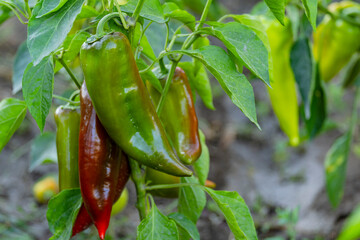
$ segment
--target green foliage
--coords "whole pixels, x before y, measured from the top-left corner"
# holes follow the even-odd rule
[[[56,134],[52,132],[44,132],[44,133],[40,135],[36,138],[34,140],[31,147],[30,160],[30,165],[29,170],[32,171],[38,166],[45,163],[57,163],[56,144]]]
[[[49,113],[52,102],[52,98],[54,81],[54,69],[52,57],[48,56],[50,57],[43,58],[40,63],[35,66],[31,62],[27,67],[24,74],[22,83],[23,89],[23,93],[26,104],[31,114],[36,121],[42,133],[44,127],[46,118]]]
[[[175,221],[172,220],[162,214],[156,206],[154,201],[152,199],[152,207],[150,212],[144,220],[142,220],[137,230],[137,240],[155,240],[162,239],[177,240],[179,239],[179,235]]]
[[[20,100],[12,98],[8,98],[3,100],[0,102],[0,152],[4,147],[10,139],[16,130],[17,130],[24,119],[26,114],[26,106],[24,102]]]
[[[72,227],[82,202],[81,194],[79,189],[73,189],[67,190],[62,191],[51,199],[48,205],[47,218],[49,225],[50,230],[54,235],[49,239],[54,240],[65,240],[70,239],[72,232]]]

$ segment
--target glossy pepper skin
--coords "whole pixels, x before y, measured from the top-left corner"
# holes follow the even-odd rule
[[[121,163],[116,190],[115,199],[113,204],[117,203],[116,202],[120,197],[130,176],[130,167],[126,156],[125,154],[121,157],[125,159],[121,162]],[[90,227],[93,223],[93,222],[83,203],[80,209],[73,227],[72,232],[72,236],[74,236],[79,233]]]
[[[85,82],[83,83],[80,94],[81,110],[81,116],[79,142],[79,169],[80,187],[85,207],[98,230],[100,238],[104,239],[109,223],[111,214],[112,206],[116,198],[116,192],[121,164],[123,161],[127,161],[119,147],[116,144],[109,136],[98,118],[86,88]]]
[[[195,108],[188,79],[185,73],[181,68],[177,67],[168,93],[166,96],[163,110],[160,117],[170,140],[172,143],[180,160],[185,164],[192,164],[201,156],[201,146],[198,128],[198,119],[196,115]],[[151,96],[156,106],[159,102],[161,95],[156,89],[149,84],[147,84]],[[163,84],[165,84],[165,80],[162,80]]]
[[[72,108],[67,108],[67,106],[61,106],[56,109],[55,115],[55,120],[57,128],[56,136],[57,154],[58,158],[59,178],[59,187],[60,191],[66,189],[75,188],[79,188],[78,161],[78,144],[80,124],[80,110]]]
[[[296,146],[300,143],[299,130],[299,117],[295,78],[290,63],[290,56],[293,40],[290,20],[286,19],[284,28],[276,19],[262,19],[269,40],[273,65],[273,69],[271,79],[271,88],[268,88],[270,98],[274,112],[278,119],[280,127],[288,137],[291,146]]]
[[[170,145],[163,127],[152,103],[148,92],[141,78],[127,37],[121,33],[114,33],[105,36],[98,40],[88,43],[84,43],[80,52],[81,65],[83,70],[88,91],[100,120],[103,125],[110,136],[128,156],[147,166],[173,175],[182,176],[189,176],[193,173],[181,163],[173,151]]]
[[[327,15],[320,24],[314,34],[314,45],[313,49],[315,60],[319,63],[320,73],[323,80],[327,82],[336,76],[340,71],[350,60],[353,54],[360,49],[360,27],[351,24],[341,19],[335,19]],[[351,8],[356,9],[360,14],[360,4],[348,1],[344,1],[337,3],[333,3],[329,5],[329,10],[335,14],[342,14],[346,15],[346,11]]]

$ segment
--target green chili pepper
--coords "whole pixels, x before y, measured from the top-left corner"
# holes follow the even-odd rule
[[[193,173],[179,161],[172,149],[160,120],[151,101],[150,96],[141,78],[127,37],[121,33],[113,33],[105,36],[95,41],[85,43],[82,47],[80,54],[81,63],[83,70],[88,91],[97,114],[102,124],[110,136],[128,156],[147,166],[173,175],[182,176],[188,176]]]
[[[201,146],[198,127],[198,120],[196,114],[191,91],[187,76],[183,70],[177,67],[170,88],[165,100],[163,111],[160,117],[167,133],[175,149],[178,156],[183,163],[187,164],[191,164],[197,160],[201,154]],[[151,96],[156,105],[157,103],[158,105],[161,95],[151,84],[147,84]],[[162,81],[165,86],[165,79]]]
[[[267,88],[269,93],[274,112],[278,119],[281,128],[288,137],[291,146],[296,146],[300,143],[299,130],[299,117],[295,78],[290,63],[290,54],[293,41],[291,26],[290,20],[285,19],[285,27],[280,24],[276,19],[261,19],[266,29],[270,45],[273,64],[273,68],[271,76],[271,88]]]
[[[334,78],[349,61],[354,53],[360,49],[360,26],[353,25],[340,18],[336,19],[328,15],[326,15],[314,34],[314,47],[313,49],[315,60],[319,62],[320,74],[323,80],[327,82]],[[350,18],[352,13],[356,12],[360,14],[360,4],[348,1],[334,3],[329,5],[329,11],[335,14],[339,14],[344,15]]]
[[[79,137],[80,121],[80,110],[70,107],[65,106],[61,106],[56,109],[55,115],[55,120],[57,127],[56,140],[58,160],[59,178],[59,185],[60,191],[66,189],[79,187],[78,162]]]

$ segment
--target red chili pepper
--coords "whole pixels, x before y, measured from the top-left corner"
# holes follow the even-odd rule
[[[119,175],[120,173],[121,162],[127,161],[125,156],[119,148],[108,135],[98,118],[92,104],[91,100],[84,83],[81,90],[81,116],[79,142],[79,169],[80,187],[83,199],[84,205],[98,231],[100,238],[104,239],[106,231],[108,227],[110,219],[112,206],[116,199]],[[123,179],[127,179],[128,177],[119,176]]]

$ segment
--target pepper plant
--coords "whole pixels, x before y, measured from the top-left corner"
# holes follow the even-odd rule
[[[68,239],[94,224],[98,231],[100,238],[104,239],[109,222],[112,205],[119,198],[130,175],[137,192],[136,204],[141,222],[137,229],[137,239],[200,239],[196,224],[206,204],[206,194],[216,202],[236,239],[257,239],[256,229],[247,205],[237,192],[214,190],[211,182],[207,181],[210,159],[204,135],[199,129],[194,103],[198,96],[207,108],[214,109],[209,73],[215,78],[232,101],[252,123],[258,126],[253,88],[250,82],[242,72],[246,68],[267,86],[273,108],[281,129],[288,137],[290,146],[296,146],[319,135],[326,119],[326,95],[322,80],[329,81],[347,64],[349,69],[344,86],[353,86],[359,74],[359,33],[360,5],[350,1],[328,5],[329,1],[306,0],[278,1],[265,0],[257,5],[249,15],[225,14],[226,10],[215,0],[170,1],[150,0],[0,0],[0,23],[15,15],[20,22],[27,25],[27,39],[19,48],[14,62],[13,93],[16,97],[3,99],[0,104],[0,151],[4,147],[29,112],[43,133],[46,120],[52,105],[63,102],[55,114],[57,129],[56,140],[60,187],[61,192],[49,201],[47,216],[50,230],[53,234],[52,239]],[[346,161],[357,117],[357,101],[355,101],[351,125],[348,132],[336,142],[327,156],[326,165],[329,199],[335,206],[340,202],[345,177]],[[54,75],[64,72],[73,81],[71,94],[54,95]],[[157,208],[153,196],[178,198],[178,211],[166,216]],[[337,58],[339,49],[335,42],[340,38],[346,39],[352,47],[341,53],[341,65]],[[314,48],[311,43],[312,33],[316,29],[318,9],[325,17],[314,37]],[[44,132],[35,142],[44,142],[53,138]],[[224,48],[211,44],[209,36],[222,41]],[[42,163],[41,159],[31,162],[31,170]],[[302,135],[300,121],[304,122],[306,133]],[[201,18],[196,18],[191,12],[197,12]],[[344,160],[338,165],[339,156]],[[360,96],[356,90],[356,100]]]

